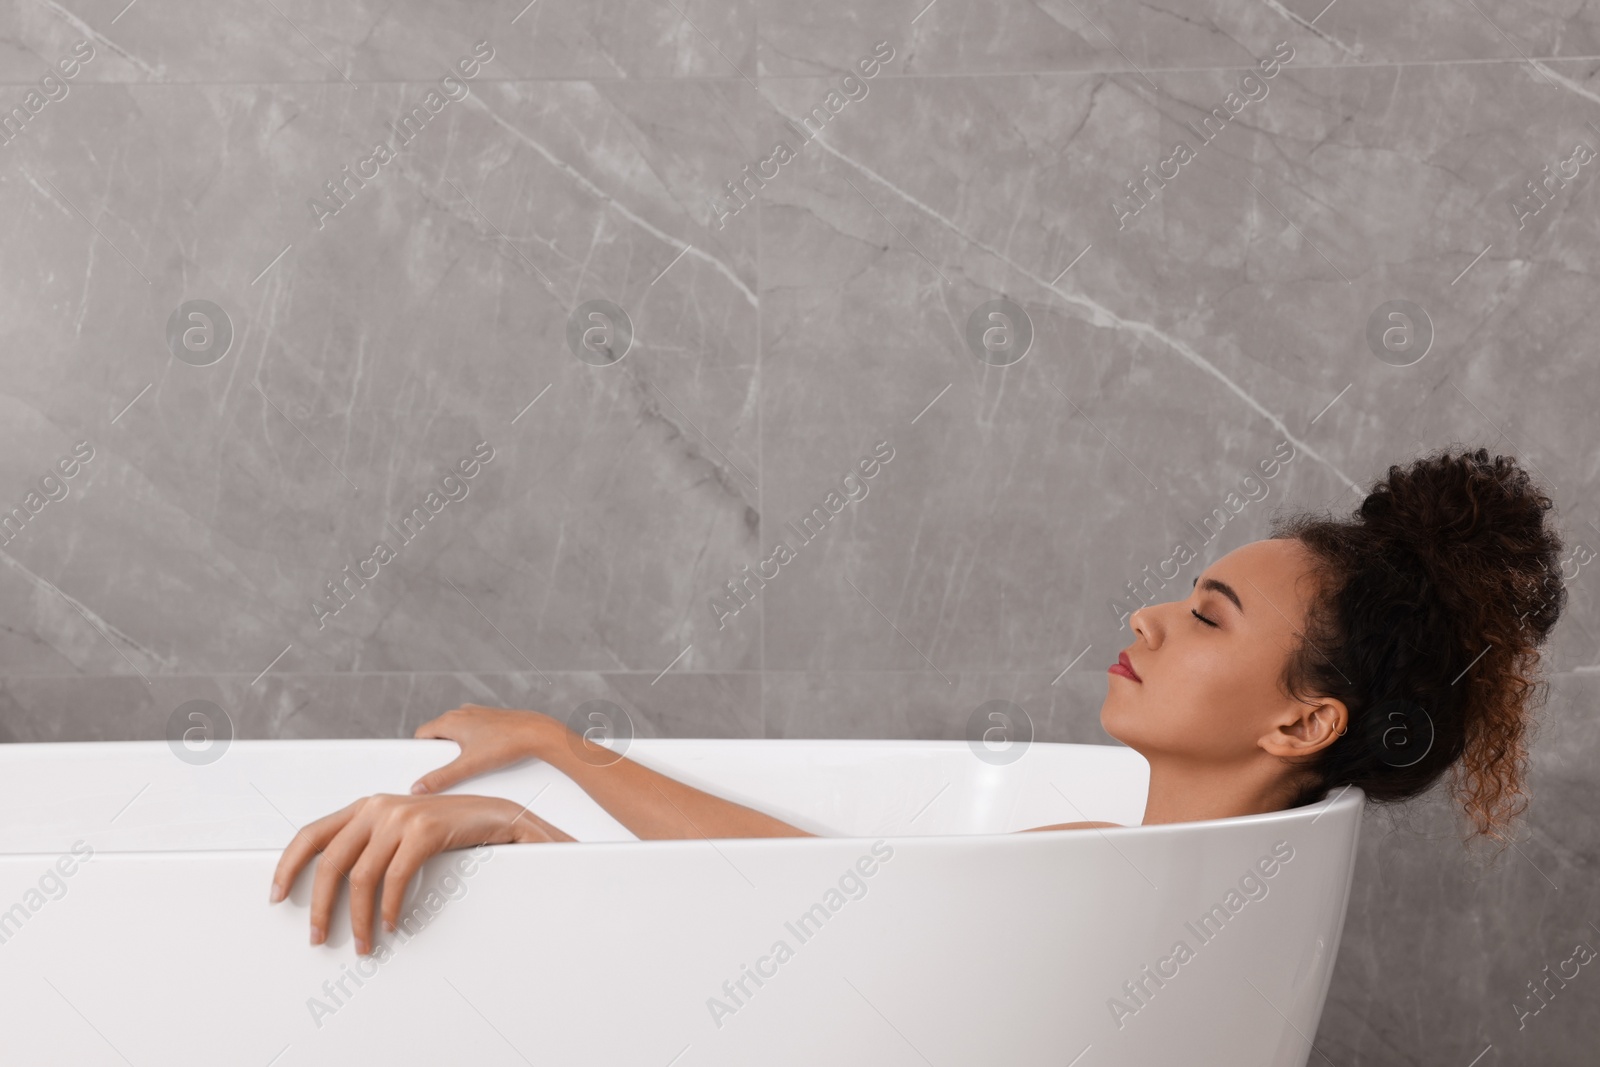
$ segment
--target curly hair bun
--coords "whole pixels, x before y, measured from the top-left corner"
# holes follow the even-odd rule
[[[1531,628],[1534,646],[1543,644],[1565,606],[1565,591],[1560,578],[1561,539],[1545,520],[1554,505],[1512,457],[1473,451],[1444,450],[1414,461],[1409,467],[1392,466],[1357,509],[1356,516],[1397,554],[1414,557],[1424,567],[1446,609],[1464,619],[1473,619],[1486,639],[1506,630],[1508,618]]]
[[[1307,513],[1277,520],[1275,536],[1295,537],[1314,554],[1320,589],[1309,608],[1303,644],[1292,654],[1284,676],[1288,691],[1336,697],[1351,715],[1346,734],[1320,754],[1304,796],[1346,784],[1360,786],[1373,801],[1402,800],[1423,792],[1449,769],[1453,793],[1479,834],[1494,837],[1526,808],[1526,740],[1530,711],[1543,684],[1535,678],[1539,652],[1567,604],[1560,568],[1564,544],[1548,519],[1555,504],[1512,459],[1478,450],[1447,449],[1389,469],[1346,521]]]

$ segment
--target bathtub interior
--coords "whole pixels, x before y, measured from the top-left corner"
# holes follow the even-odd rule
[[[451,741],[408,739],[304,739],[274,741],[236,740],[211,764],[180,760],[164,741],[19,744],[0,746],[0,854],[61,852],[89,832],[100,852],[282,848],[295,829],[371,793],[407,793],[416,777],[453,759],[459,750]],[[1142,816],[1149,767],[1140,755],[1122,746],[1035,743],[1010,763],[981,758],[962,741],[697,739],[635,739],[624,752],[646,766],[825,836],[988,834],[1085,819],[1136,825]],[[565,775],[539,760],[529,760],[459,784],[449,791],[516,799],[583,842],[637,840]]]

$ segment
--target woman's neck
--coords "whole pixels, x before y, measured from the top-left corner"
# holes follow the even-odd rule
[[[1149,789],[1142,825],[1149,825],[1241,816],[1280,810],[1290,803],[1281,768],[1268,761],[1255,761],[1242,765],[1201,764],[1146,754],[1150,769]]]

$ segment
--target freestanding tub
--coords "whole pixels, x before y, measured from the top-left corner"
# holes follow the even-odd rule
[[[563,775],[533,760],[453,789],[516,799],[580,839],[578,843],[481,846],[432,858],[407,897],[408,919],[366,959],[354,955],[344,892],[326,945],[308,946],[309,866],[285,903],[268,906],[269,875],[295,828],[373,792],[406,793],[415,777],[456,755],[451,741],[397,740],[235,741],[214,764],[192,765],[159,741],[0,745],[0,1062],[6,1065],[299,1067],[314,1064],[629,1065],[633,1067],[887,1065],[1087,1067],[1173,1063],[1259,1067],[1302,1067],[1310,1052],[1343,925],[1363,797],[1357,789],[1294,812],[1167,826],[1009,834],[1025,827],[1082,819],[1138,823],[1148,776],[1145,761],[1127,748],[1037,743],[1005,766],[978,759],[964,741],[634,740],[629,758],[830,837],[638,842]]]

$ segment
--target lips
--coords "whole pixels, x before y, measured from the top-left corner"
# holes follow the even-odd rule
[[[1136,673],[1126,652],[1119,653],[1118,663],[1111,670],[1117,673],[1123,673],[1132,680],[1138,682],[1142,682],[1142,678]]]

